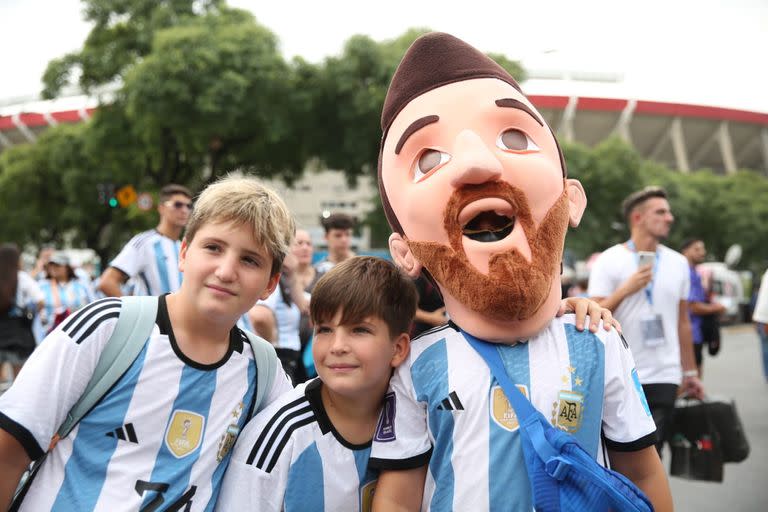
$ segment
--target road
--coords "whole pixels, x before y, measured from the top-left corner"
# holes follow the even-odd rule
[[[670,476],[670,482],[676,511],[687,512],[768,512],[768,383],[763,375],[761,351],[757,335],[752,324],[725,327],[722,331],[722,349],[716,357],[708,357],[705,348],[704,383],[707,394],[734,398],[751,447],[750,456],[742,463],[725,465],[723,483],[697,482]],[[669,451],[664,454],[664,465],[669,469]]]

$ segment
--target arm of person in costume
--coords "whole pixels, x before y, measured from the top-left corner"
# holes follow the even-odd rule
[[[421,508],[421,504],[427,471],[427,465],[412,469],[384,471],[380,474],[375,491],[372,510],[376,512],[418,512]]]
[[[582,331],[584,328],[587,316],[590,320],[589,331],[596,332],[599,324],[602,319],[604,328],[607,332],[614,328],[621,333],[621,326],[619,322],[613,318],[612,314],[609,308],[603,307],[597,301],[584,298],[574,297],[570,297],[562,300],[557,316],[561,316],[566,313],[575,313],[575,323],[577,330]]]
[[[679,339],[681,363],[684,375],[682,384],[683,392],[695,398],[703,399],[704,393],[704,389],[702,384],[697,375],[696,365],[693,347],[692,334],[689,317],[687,313],[688,309],[688,302],[684,300],[679,301],[678,335]]]
[[[641,450],[629,452],[607,450],[612,469],[624,475],[642,490],[651,501],[656,512],[670,512],[674,509],[671,493],[665,471],[657,452],[655,446],[649,446]]]

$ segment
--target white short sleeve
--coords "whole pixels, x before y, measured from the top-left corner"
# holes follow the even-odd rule
[[[632,355],[628,345],[614,329],[605,335],[605,384],[603,429],[609,448],[624,444],[626,450],[631,450],[632,444],[655,432],[656,428],[641,385]],[[647,444],[637,448],[644,448]]]
[[[590,272],[588,286],[588,296],[593,297],[609,297],[621,283],[619,281],[620,276],[615,274],[612,269],[612,264],[613,260],[610,253],[615,248],[611,248],[599,256],[595,262]]]
[[[426,403],[417,401],[412,382],[409,364],[404,363],[396,371],[391,380],[389,391],[385,397],[384,404],[373,440],[370,461],[370,466],[382,469],[408,469],[423,466],[428,462],[432,446],[430,441],[427,420]]]
[[[123,248],[117,256],[110,262],[109,266],[113,267],[121,271],[130,277],[136,276],[144,267],[145,263],[138,238],[147,236],[144,232],[132,238]]]
[[[27,361],[11,388],[0,397],[0,427],[16,437],[33,460],[39,457],[46,450],[53,435],[63,422],[67,414],[82,394],[92,375],[102,351],[114,329],[120,309],[119,299],[110,298],[95,302],[70,316],[43,340]],[[78,325],[97,325],[91,333],[81,339],[82,329],[78,329]]]

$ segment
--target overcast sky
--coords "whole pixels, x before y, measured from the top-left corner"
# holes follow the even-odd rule
[[[230,5],[246,8],[277,35],[286,58],[298,55],[315,62],[340,52],[344,42],[353,34],[367,34],[377,40],[394,38],[410,27],[425,27],[450,32],[482,50],[498,52],[519,60],[529,69],[563,69],[617,73],[623,76],[626,97],[721,106],[768,112],[768,0],[684,0],[606,1],[592,0],[482,1],[387,0],[379,3],[364,1],[285,1],[229,0]],[[90,27],[82,20],[80,0],[0,0],[0,100],[39,93],[41,76],[49,60],[81,47]]]

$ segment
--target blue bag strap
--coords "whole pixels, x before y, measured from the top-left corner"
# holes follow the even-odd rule
[[[535,450],[544,461],[558,455],[546,439],[543,426],[540,420],[541,415],[509,379],[498,351],[498,345],[483,341],[462,330],[462,334],[468,342],[485,361],[493,375],[499,383],[513,408],[517,417],[521,432],[527,434]]]
[[[264,399],[268,394],[272,387],[277,370],[278,359],[274,347],[268,342],[262,338],[251,332],[246,330],[245,332],[252,349],[256,366],[256,390],[255,397],[250,408],[249,419],[259,412]]]
[[[150,336],[156,320],[158,305],[158,297],[150,296],[126,296],[121,298],[122,303],[116,326],[110,338],[104,348],[91,378],[80,398],[72,408],[57,432],[59,438],[65,438],[74,427],[101,399],[120,378],[136,359]]]

